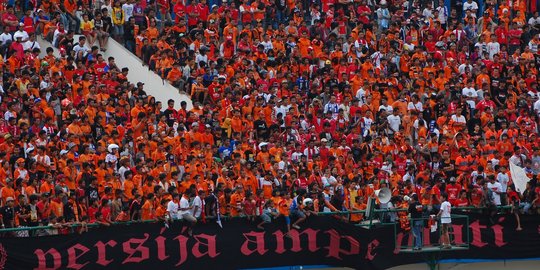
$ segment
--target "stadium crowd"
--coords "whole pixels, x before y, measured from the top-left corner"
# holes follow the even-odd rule
[[[2,226],[6,228],[52,225],[59,230],[72,223],[109,225],[114,221],[183,219],[191,224],[203,221],[208,217],[247,216],[260,230],[277,216],[284,216],[289,229],[298,227],[312,213],[363,209],[375,190],[388,187],[393,199],[379,208],[407,208],[408,197],[417,197],[427,212],[436,211],[444,192],[453,206],[493,208],[498,205],[511,205],[523,214],[536,214],[540,203],[540,147],[539,130],[540,104],[538,88],[540,19],[535,1],[463,1],[422,1],[410,0],[240,1],[192,0],[187,2],[162,0],[80,1],[70,0],[12,1],[3,1],[1,13],[0,80],[0,190]],[[175,100],[157,101],[142,84],[127,81],[128,68],[117,67],[114,57],[104,58],[110,36],[141,58],[143,64],[192,98],[193,108],[182,102],[176,111]],[[516,192],[509,171],[510,162],[524,169],[531,179],[523,193]],[[56,56],[52,48],[40,48],[36,35],[49,40],[60,52]],[[384,217],[407,226],[406,212]],[[341,218],[360,223],[363,214],[351,214]]]

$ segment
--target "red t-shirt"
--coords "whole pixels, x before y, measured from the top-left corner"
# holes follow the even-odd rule
[[[517,29],[513,29],[508,31],[509,39],[509,44],[512,45],[520,45],[520,37],[522,33],[522,31]]]
[[[448,195],[448,201],[453,205],[455,205],[458,198],[459,192],[462,190],[461,185],[457,184],[450,184],[446,186],[446,191]]]
[[[183,5],[182,1],[178,1],[174,6],[173,10],[176,16],[175,18],[175,22],[178,22],[180,17],[185,17],[186,15],[186,6]]]
[[[2,24],[6,25],[5,24],[4,22],[7,20],[14,21],[19,21],[16,15],[8,13],[4,13],[2,17]],[[7,31],[12,32],[17,31],[17,26],[4,26],[9,30]]]
[[[209,10],[208,6],[203,4],[199,3],[199,5],[197,6],[200,12],[200,18],[202,21],[206,21],[208,20]]]
[[[195,26],[200,18],[201,14],[201,11],[199,6],[197,5],[189,5],[188,7],[187,5],[186,12],[188,16],[188,27],[189,26]],[[189,16],[191,14],[197,14],[200,16],[198,17],[193,17]]]
[[[96,220],[95,214],[98,212],[98,208],[94,207],[90,206],[92,207],[89,207],[87,211],[89,223],[94,223]]]
[[[372,13],[369,7],[367,6],[359,6],[357,10],[358,18],[358,20],[364,24],[369,24],[370,20],[368,16],[362,16],[361,14],[364,12]]]
[[[467,199],[459,198],[461,199],[456,200],[454,206],[457,207],[465,207],[469,206],[469,203]]]
[[[475,206],[479,206],[483,195],[481,188],[474,188],[471,195],[472,199],[472,204]]]
[[[104,220],[108,220],[108,218],[110,218],[111,211],[110,207],[104,207],[101,209],[101,213],[102,215]]]
[[[104,73],[105,75],[105,70],[104,70],[107,65],[105,62],[100,62],[102,63],[98,63],[94,64],[95,73],[100,80]]]

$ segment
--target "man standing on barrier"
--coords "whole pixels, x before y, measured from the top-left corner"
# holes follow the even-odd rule
[[[424,223],[422,218],[423,216],[423,206],[419,203],[417,194],[413,194],[411,197],[411,201],[409,205],[408,212],[410,214],[410,218],[412,222],[413,227],[412,228],[412,232],[415,239],[414,246],[413,250],[422,250],[422,231]]]

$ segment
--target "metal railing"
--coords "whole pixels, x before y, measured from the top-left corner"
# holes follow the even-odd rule
[[[403,241],[398,244],[399,237],[397,237],[398,232],[395,229],[396,247],[400,247],[401,251],[413,251],[416,246],[415,242],[416,240],[416,236],[414,236],[414,222],[421,221],[422,225],[420,229],[420,233],[421,243],[420,247],[424,249],[427,248],[427,251],[437,251],[438,249],[442,249],[445,247],[440,243],[443,232],[441,219],[434,216],[429,217],[413,218],[410,219],[410,225],[411,229],[409,233],[408,245],[403,245]],[[452,224],[456,224],[463,225],[463,228],[467,228],[464,235],[466,238],[460,239],[458,243],[455,238],[454,227],[449,225],[448,230],[449,242],[452,248],[468,249],[470,241],[469,222],[469,216],[465,215],[457,215],[451,214]],[[436,242],[432,241],[433,239],[432,234],[436,232],[437,234],[435,238]],[[435,225],[430,224],[429,222],[436,223]],[[429,233],[429,238],[425,235]],[[433,229],[432,226],[436,226]]]
[[[400,221],[392,222],[381,222],[379,218],[381,214],[404,212],[409,211],[405,208],[395,208],[393,209],[372,209],[369,218],[356,225],[356,226],[372,228],[375,224],[380,225],[394,225]],[[48,226],[17,227],[13,228],[4,228],[0,229],[0,233],[24,231],[51,230],[59,229],[53,225]],[[364,215],[368,212],[365,210],[355,210],[351,211],[318,212],[316,215],[321,216],[347,216],[353,214],[362,214]],[[63,227],[70,227],[73,234],[76,228],[83,226],[90,228],[102,227],[103,225],[96,223],[89,223],[85,224],[81,223],[71,223],[60,225]],[[151,220],[142,220],[139,221],[113,222],[109,224],[112,226],[128,226],[133,224],[162,222],[163,221]],[[459,213],[476,212],[483,211],[483,208],[471,207],[456,207],[451,210]],[[244,218],[240,216],[222,216],[219,218],[224,221],[231,219]],[[506,212],[512,208],[511,206],[499,206],[498,211]],[[216,217],[206,217],[207,222],[216,220]]]

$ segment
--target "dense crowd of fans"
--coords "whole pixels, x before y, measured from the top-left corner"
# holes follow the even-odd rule
[[[299,227],[304,219],[317,212],[363,210],[375,190],[388,187],[393,199],[379,208],[407,208],[408,198],[414,195],[427,211],[436,211],[444,193],[453,206],[493,207],[507,204],[526,214],[536,213],[540,202],[540,187],[537,183],[540,166],[538,67],[540,63],[540,19],[535,1],[446,1],[383,0],[269,1],[265,0],[113,1],[8,1],[1,6],[0,87],[0,190],[2,226],[8,228],[51,224],[56,234],[71,223],[108,225],[114,221],[183,219],[192,224],[209,217],[246,216],[260,229],[279,216],[284,216],[289,229]],[[188,110],[185,101],[177,111],[174,100],[158,101],[148,93],[161,89],[145,89],[143,82],[133,83],[126,80],[130,69],[117,67],[114,57],[104,58],[110,36],[141,58],[143,64],[192,98],[193,108]],[[510,162],[524,168],[531,180],[524,192],[516,192],[509,171]],[[41,48],[35,36],[44,37],[59,49],[59,56],[50,48]],[[383,217],[407,225],[407,213],[393,213]],[[352,222],[361,222],[363,214],[340,216]],[[38,57],[43,49],[47,56]]]

